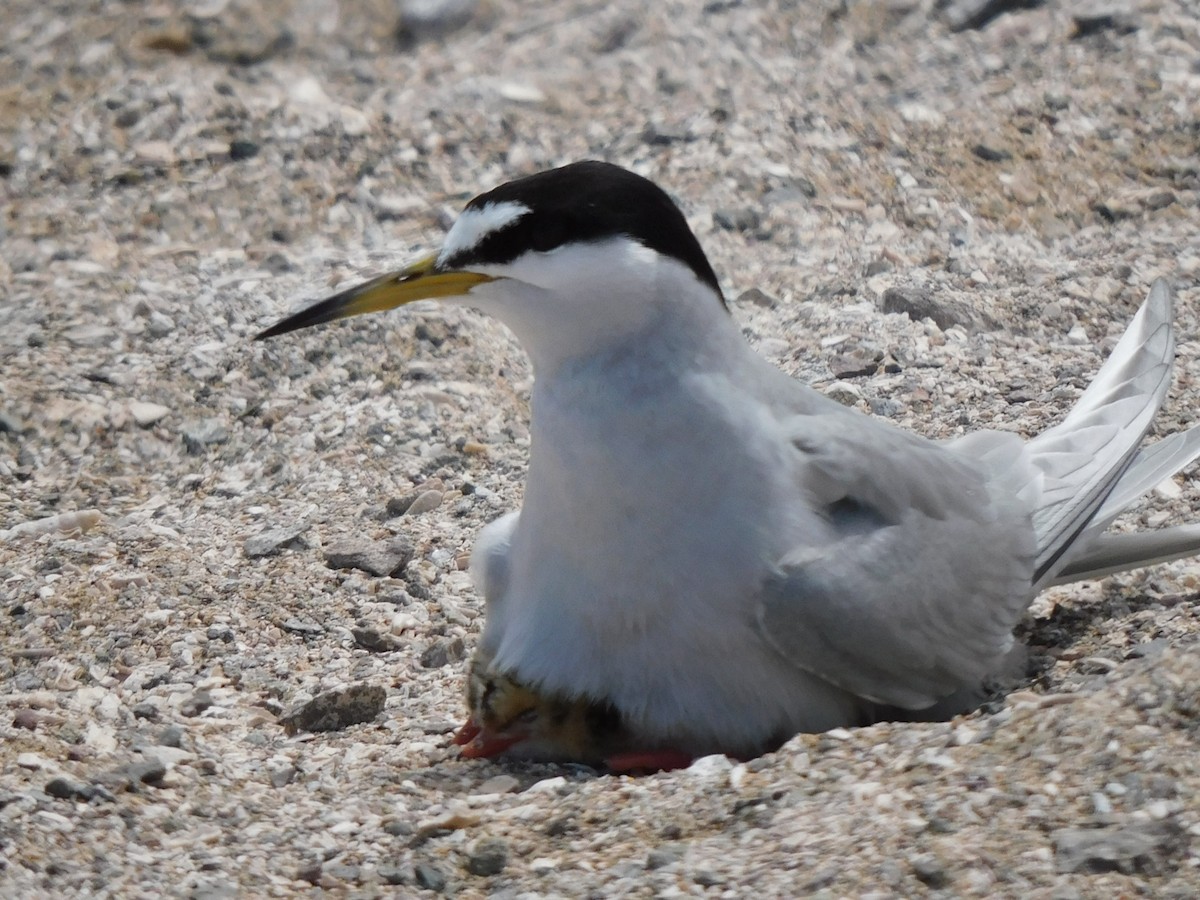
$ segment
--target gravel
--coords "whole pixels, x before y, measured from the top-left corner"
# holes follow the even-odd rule
[[[507,178],[583,157],[605,157],[654,177],[677,197],[712,259],[745,336],[781,367],[851,405],[935,438],[991,426],[1030,435],[1062,417],[1160,274],[1178,287],[1179,374],[1155,433],[1196,424],[1198,373],[1200,14],[1187,0],[1139,0],[1101,17],[1084,4],[962,4],[952,17],[934,1],[781,3],[425,3],[237,0],[191,5],[9,0],[0,37],[0,730],[0,896],[286,896],[317,888],[350,895],[579,896],[1194,896],[1200,892],[1200,681],[1199,562],[1183,562],[1045,593],[1020,629],[1035,651],[1028,682],[966,719],[801,735],[757,761],[703,760],[688,770],[641,778],[603,776],[585,767],[461,760],[450,741],[484,611],[464,566],[478,528],[519,504],[528,449],[529,366],[508,332],[478,312],[433,308],[356,320],[257,344],[252,335],[302,303],[434,248],[466,198]],[[1200,489],[1181,476],[1121,522],[1149,528],[1196,518]],[[357,556],[326,561],[346,541]]]

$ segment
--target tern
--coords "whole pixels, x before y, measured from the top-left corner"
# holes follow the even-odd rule
[[[1104,533],[1117,514],[1200,455],[1200,429],[1142,444],[1168,389],[1174,355],[1171,289],[1160,278],[1103,367],[1063,421],[1028,441],[1008,432],[978,431],[946,442],[927,439],[843,406],[777,369],[749,347],[727,307],[717,276],[678,206],[654,182],[612,164],[587,160],[504,183],[468,202],[436,253],[310,306],[260,333],[258,338],[432,298],[475,307],[496,317],[515,334],[532,363],[531,448],[523,506],[483,528],[469,566],[486,604],[486,622],[468,679],[469,719],[456,738],[466,754],[607,762],[614,768],[664,767],[712,752],[752,758],[794,735],[892,718],[947,717],[977,704],[981,684],[1014,656],[1014,627],[1037,593],[1050,586],[1200,553],[1200,524],[1129,534]]]

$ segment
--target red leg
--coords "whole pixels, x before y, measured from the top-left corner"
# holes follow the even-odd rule
[[[669,771],[689,767],[694,760],[691,755],[678,750],[664,749],[638,752],[630,752],[615,754],[605,760],[606,767],[614,774],[647,774],[660,771]]]

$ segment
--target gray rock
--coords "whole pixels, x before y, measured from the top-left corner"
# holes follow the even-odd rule
[[[446,877],[437,866],[427,863],[416,864],[414,871],[415,879],[418,886],[431,891],[440,892],[446,888]]]
[[[892,287],[883,292],[882,309],[884,313],[903,313],[916,322],[928,317],[944,330],[957,325],[970,330],[978,326],[978,320],[971,310],[964,304],[947,299],[936,298],[923,289]]]
[[[365,627],[367,628],[353,628],[351,631],[357,645],[371,652],[393,652],[402,648],[405,644],[393,635],[380,631],[375,628]]]
[[[712,215],[714,225],[728,231],[751,232],[757,229],[761,222],[761,217],[757,211],[750,207],[740,207],[736,208],[723,208],[715,210]]]
[[[47,794],[58,799],[72,799],[87,802],[97,795],[97,791],[93,786],[81,783],[65,777],[55,777],[45,785],[44,789]]]
[[[386,700],[386,690],[380,686],[361,683],[318,695],[310,700],[290,710],[280,718],[280,722],[290,735],[300,731],[320,732],[340,730],[353,725],[371,721],[382,711]]]
[[[461,636],[449,639],[440,640],[430,646],[421,654],[420,661],[425,668],[440,668],[462,659],[465,654],[465,645]]]
[[[324,548],[324,555],[327,566],[336,569],[357,569],[379,577],[399,575],[415,555],[415,548],[411,540],[404,536],[398,536],[386,541],[372,541],[368,539],[351,537],[333,541]]]
[[[412,869],[406,866],[394,864],[381,864],[376,871],[381,881],[385,884],[395,886],[409,884],[414,880],[414,873]]]
[[[225,443],[229,438],[228,430],[219,419],[206,419],[188,423],[181,429],[181,435],[187,452],[192,455],[203,455],[209,447]]]
[[[186,730],[180,725],[176,724],[172,724],[163,729],[158,738],[157,743],[162,746],[178,749],[182,747],[182,741]]]
[[[946,871],[943,863],[932,854],[926,853],[912,857],[909,861],[913,873],[922,883],[935,890],[947,887],[950,882],[950,878]]]
[[[304,543],[297,540],[309,527],[308,523],[281,526],[265,530],[256,535],[246,539],[243,546],[244,553],[247,558],[259,558],[272,555],[286,548],[302,547]]]
[[[982,143],[978,143],[972,149],[973,154],[980,159],[989,162],[999,162],[1011,160],[1012,154],[1006,150]]]
[[[1185,853],[1188,842],[1187,832],[1173,820],[1115,825],[1099,828],[1063,828],[1052,833],[1051,838],[1055,847],[1058,870],[1065,873],[1118,871],[1124,874],[1160,875],[1171,869],[1171,861]]]
[[[306,622],[294,617],[285,620],[281,627],[286,631],[308,637],[315,637],[325,634],[325,629],[318,624],[310,622]]]
[[[148,757],[103,773],[96,781],[117,791],[134,791],[144,784],[159,786],[166,773],[166,766],[155,757]]]
[[[203,711],[213,705],[213,697],[206,691],[196,691],[181,704],[179,708],[180,714],[186,717],[192,717],[200,715]]]
[[[481,877],[488,877],[496,875],[503,871],[507,864],[508,856],[508,849],[507,842],[498,838],[484,838],[477,842],[467,858],[466,869],[470,874]]]

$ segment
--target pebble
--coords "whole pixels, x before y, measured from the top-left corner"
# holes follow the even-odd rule
[[[823,390],[826,396],[846,406],[853,406],[863,399],[863,394],[857,386],[845,381],[838,381],[826,386]]]
[[[231,161],[241,161],[253,158],[258,155],[260,149],[258,144],[253,141],[242,139],[236,139],[230,142],[228,151]]]
[[[300,731],[321,732],[341,730],[350,726],[371,721],[383,711],[387,694],[382,686],[360,683],[318,695],[286,712],[279,721],[289,735]]]
[[[419,493],[405,511],[404,515],[413,516],[434,510],[442,503],[444,495],[442,491],[438,490],[427,490]]]
[[[214,702],[212,695],[206,691],[201,690],[193,693],[181,703],[179,710],[180,714],[186,717],[194,717],[199,715],[205,710],[212,706]]]
[[[142,401],[130,401],[129,406],[129,411],[134,420],[140,427],[147,428],[160,421],[172,412],[170,408],[160,404]]]
[[[969,309],[959,302],[936,297],[928,291],[916,288],[903,288],[896,287],[885,290],[881,306],[883,313],[903,313],[916,322],[926,318],[933,320],[944,331],[955,326],[960,326],[969,330],[975,325],[975,318]]]
[[[160,733],[157,739],[157,743],[161,746],[178,749],[182,747],[182,743],[185,732],[184,727],[175,723],[164,728]]]
[[[393,635],[372,627],[361,627],[351,629],[356,645],[373,653],[394,652],[403,648],[406,644]]]
[[[184,425],[180,432],[187,452],[193,455],[204,455],[210,447],[224,443],[229,440],[229,430],[221,419],[210,418],[191,422]]]
[[[136,145],[133,150],[134,163],[140,165],[162,167],[168,167],[174,165],[177,159],[175,151],[168,141],[147,141]]]
[[[100,783],[119,791],[135,790],[141,784],[160,786],[166,774],[167,768],[160,760],[151,757],[131,763],[103,774],[96,780]]]
[[[415,547],[411,540],[404,536],[397,536],[387,541],[378,541],[357,537],[342,538],[329,542],[323,550],[326,565],[335,569],[357,569],[379,577],[400,575],[415,555]]]
[[[463,659],[466,653],[465,644],[461,636],[452,638],[440,640],[431,645],[422,652],[420,659],[422,666],[426,668],[440,668]]]
[[[45,793],[58,799],[72,799],[87,802],[97,796],[97,789],[93,786],[81,783],[65,777],[54,777],[44,787]]]
[[[975,145],[972,149],[973,154],[984,161],[991,162],[1000,162],[1009,160],[1013,157],[1008,151],[986,144],[980,143]]]
[[[474,793],[479,795],[504,794],[516,791],[520,784],[516,777],[502,773],[486,780],[475,789]]]
[[[281,526],[265,530],[256,535],[246,539],[243,545],[243,552],[248,559],[260,558],[274,555],[283,549],[298,549],[304,546],[303,542],[298,541],[299,537],[309,529],[309,523],[305,522],[298,524]]]
[[[1059,870],[1065,873],[1118,871],[1128,874],[1162,874],[1175,858],[1186,851],[1187,841],[1183,828],[1172,819],[1152,822],[1124,824],[1095,828],[1079,827],[1063,828],[1050,833]]]
[[[417,863],[414,868],[414,880],[419,887],[436,892],[442,892],[446,886],[446,877],[437,866],[427,863]]]
[[[500,874],[506,866],[508,861],[508,843],[502,839],[496,838],[485,838],[478,841],[469,853],[466,863],[466,869],[470,874],[481,877],[488,877]]]

